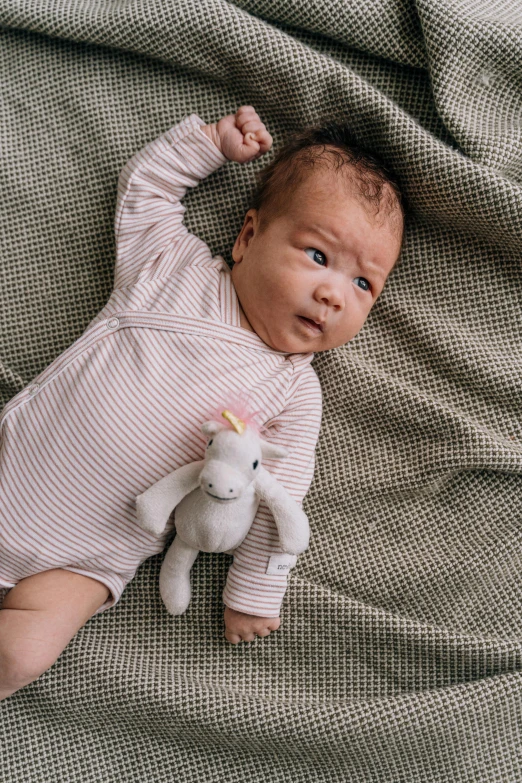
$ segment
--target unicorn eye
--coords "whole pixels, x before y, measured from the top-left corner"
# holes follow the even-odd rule
[[[212,444],[213,440],[212,438],[207,445],[207,448]]]
[[[253,464],[253,469],[255,470],[257,468],[258,464],[258,460],[256,460]]]

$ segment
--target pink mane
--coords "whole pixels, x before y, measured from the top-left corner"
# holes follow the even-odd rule
[[[224,399],[219,406],[211,410],[209,414],[209,419],[216,421],[228,428],[232,430],[234,429],[231,424],[222,414],[223,410],[228,410],[241,420],[245,422],[246,426],[255,432],[259,437],[265,428],[262,422],[256,420],[256,415],[259,419],[258,413],[262,416],[262,410],[251,410],[248,400],[243,394],[231,395]]]

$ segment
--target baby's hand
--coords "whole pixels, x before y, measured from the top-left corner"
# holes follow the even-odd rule
[[[241,106],[235,114],[228,115],[212,125],[201,126],[201,130],[209,137],[229,160],[241,163],[246,163],[256,159],[267,152],[272,146],[272,138],[261,121],[258,114],[252,106]]]
[[[241,641],[254,641],[256,635],[263,637],[268,636],[270,632],[278,629],[280,625],[280,618],[265,618],[247,614],[225,607],[224,619],[226,628],[225,631],[225,638],[234,644],[236,644]]]

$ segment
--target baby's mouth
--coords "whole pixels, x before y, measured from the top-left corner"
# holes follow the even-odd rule
[[[318,334],[322,333],[323,329],[321,325],[314,322],[314,321],[303,316],[297,316],[300,321],[307,327],[311,330]]]

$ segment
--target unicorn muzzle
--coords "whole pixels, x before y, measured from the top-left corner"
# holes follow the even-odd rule
[[[208,495],[218,502],[226,502],[237,499],[242,493],[247,483],[244,476],[237,471],[231,469],[230,465],[223,464],[213,460],[210,464],[205,467],[200,476],[200,487]]]

